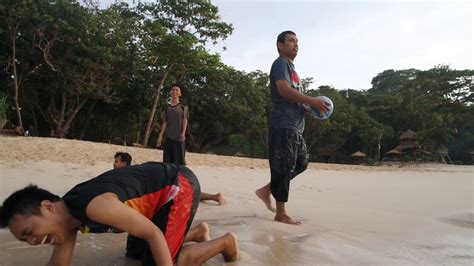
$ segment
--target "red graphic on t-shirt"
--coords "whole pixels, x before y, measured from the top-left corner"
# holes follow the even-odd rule
[[[295,71],[293,71],[290,73],[291,83],[292,87],[298,89],[299,91],[301,87],[302,89],[302,84],[300,79],[298,75]]]

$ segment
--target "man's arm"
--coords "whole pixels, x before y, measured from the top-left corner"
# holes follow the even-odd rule
[[[180,132],[179,141],[184,141],[185,139],[185,135],[188,124],[188,120],[186,117],[183,119],[182,126],[182,131]]]
[[[164,121],[162,126],[157,140],[156,147],[160,147],[161,146],[164,133],[167,127],[167,123],[168,122]]]
[[[74,250],[76,241],[77,233],[77,229],[74,229],[67,235],[64,243],[60,245],[54,246],[54,249],[51,257],[47,265],[56,266],[60,266],[64,265],[66,266],[71,265],[72,257]]]
[[[163,234],[159,228],[143,215],[122,203],[114,193],[105,193],[94,198],[88,205],[86,211],[88,218],[96,222],[104,224],[123,231],[127,232],[136,237],[143,239],[148,242],[151,251],[157,265],[173,265],[171,256],[165,239]]]
[[[290,101],[309,105],[318,109],[325,112],[329,111],[329,107],[325,104],[325,102],[319,99],[312,97],[306,95],[290,87],[290,86],[286,80],[277,80],[276,83],[278,90],[279,94],[284,98]]]

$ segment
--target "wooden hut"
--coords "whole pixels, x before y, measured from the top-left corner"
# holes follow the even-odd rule
[[[364,162],[366,157],[368,156],[364,153],[360,151],[357,151],[351,155],[352,159],[354,164],[360,164]]]

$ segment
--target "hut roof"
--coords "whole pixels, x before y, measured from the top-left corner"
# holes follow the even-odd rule
[[[401,155],[401,152],[400,151],[396,149],[393,149],[389,151],[385,154],[400,155]]]
[[[406,139],[415,139],[416,137],[416,133],[410,129],[408,129],[408,130],[401,134],[400,137],[401,140]]]
[[[366,157],[367,155],[365,153],[358,151],[354,153],[350,156],[353,157]]]

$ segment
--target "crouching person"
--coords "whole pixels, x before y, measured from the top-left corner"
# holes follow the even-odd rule
[[[125,232],[147,241],[143,256],[143,265],[200,265],[221,252],[226,261],[233,261],[239,258],[236,236],[231,232],[210,241],[207,225],[203,223],[196,227],[190,229],[200,198],[200,188],[198,180],[192,171],[186,167],[172,164],[150,162],[143,164],[108,171],[90,180],[77,185],[61,198],[47,191],[31,185],[12,194],[4,202],[0,209],[0,228],[8,227],[11,233],[18,239],[31,245],[50,244],[55,246],[49,264],[54,265],[70,265],[72,258],[78,230],[84,233],[114,233]],[[183,243],[188,241],[198,242],[183,247]]]

